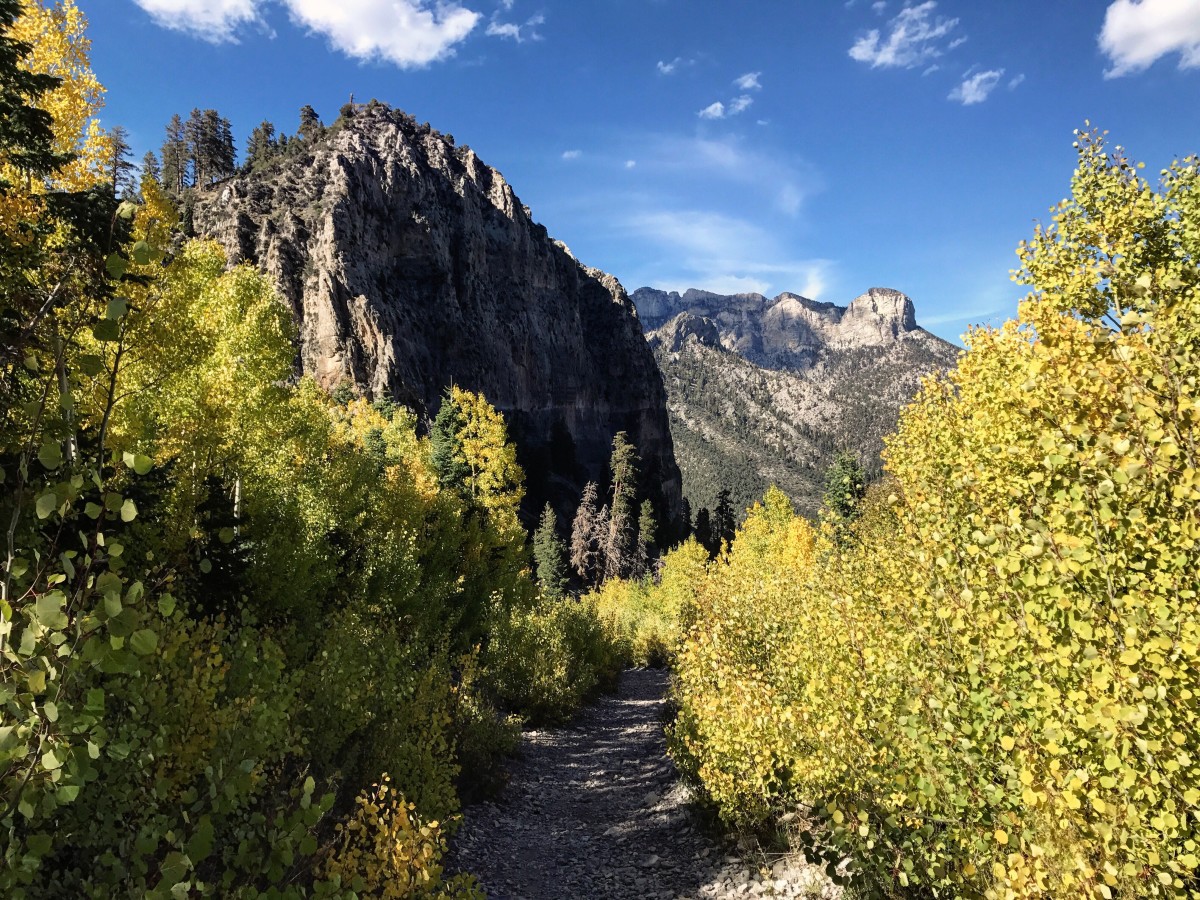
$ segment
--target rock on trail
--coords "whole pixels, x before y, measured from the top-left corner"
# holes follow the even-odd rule
[[[806,898],[841,897],[820,869],[790,858],[777,860],[743,858],[703,828],[690,806],[691,797],[667,755],[662,720],[668,674],[653,670],[631,670],[623,673],[618,694],[587,708],[569,728],[526,732],[520,757],[513,763],[511,780],[498,800],[468,807],[447,868],[475,873],[493,900],[637,900],[774,896]]]

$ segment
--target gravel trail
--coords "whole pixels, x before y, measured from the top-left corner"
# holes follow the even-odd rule
[[[680,781],[666,751],[662,720],[668,674],[660,671],[639,669],[623,672],[617,696],[602,698],[566,728],[526,732],[518,759],[513,761],[511,780],[497,800],[467,807],[446,868],[477,874],[492,900],[654,900],[768,896],[816,898],[841,896],[821,871],[797,859],[739,858],[730,846],[706,831],[691,809],[689,791]]]

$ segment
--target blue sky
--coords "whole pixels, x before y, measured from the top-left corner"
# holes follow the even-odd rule
[[[1067,192],[1074,163],[1071,132],[1089,118],[1153,171],[1200,147],[1200,0],[927,0],[920,2],[853,0],[456,0],[76,0],[90,18],[94,68],[109,91],[104,124],[125,124],[139,153],[158,146],[170,114],[213,106],[232,121],[240,149],[253,125],[266,118],[294,133],[299,106],[309,103],[329,122],[349,97],[387,101],[469,145],[504,175],[542,223],[583,261],[616,274],[628,288],[791,291],[844,304],[872,285],[899,288],[914,297],[919,323],[953,340],[971,323],[1000,321],[1013,313],[1020,290],[1009,281],[1016,246]]]

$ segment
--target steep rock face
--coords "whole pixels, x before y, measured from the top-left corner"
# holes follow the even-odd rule
[[[814,515],[821,504],[824,474],[837,449],[853,450],[871,477],[880,475],[882,438],[894,428],[901,408],[914,396],[922,376],[954,366],[959,349],[918,327],[913,302],[900,291],[874,287],[843,308],[786,292],[771,300],[755,293],[725,296],[694,290],[681,294],[642,288],[633,294],[667,387],[673,435],[686,495],[693,509],[712,505],[720,487],[730,488],[735,504],[753,504],[772,483],[786,491],[805,514]]]
[[[640,451],[647,480],[669,518],[680,510],[680,477],[673,456],[662,383],[628,296],[615,278],[582,265],[531,218],[501,174],[481,162],[475,153],[399,112],[372,105],[339,122],[322,141],[264,171],[226,181],[199,196],[194,215],[195,229],[222,242],[232,262],[251,261],[272,277],[299,322],[301,367],[328,387],[349,379],[370,397],[391,397],[431,417],[450,383],[482,393],[505,415],[528,475],[530,511],[550,498],[562,512],[570,509],[587,479],[604,480],[613,433],[625,429]]]

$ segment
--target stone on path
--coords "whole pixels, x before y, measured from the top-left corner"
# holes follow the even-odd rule
[[[619,692],[587,708],[569,728],[526,732],[510,781],[499,799],[467,808],[446,869],[475,873],[492,900],[679,900],[742,897],[838,898],[842,894],[818,868],[788,857],[768,867],[731,853],[731,848],[706,832],[693,817],[690,792],[680,781],[666,751],[662,720],[668,675],[663,671],[635,669],[622,674]]]

